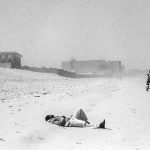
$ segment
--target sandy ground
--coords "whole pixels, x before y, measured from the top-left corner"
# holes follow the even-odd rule
[[[23,70],[7,69],[0,68],[0,126],[0,149],[5,150],[69,150],[113,150],[111,149],[120,150],[146,150],[150,149],[150,92],[145,92],[145,86],[146,76],[124,77],[120,80],[115,78],[87,79],[71,79],[57,76],[52,74],[36,73]],[[75,128],[73,127],[67,128],[61,127],[45,122],[44,118],[47,114],[62,115],[70,116],[77,108],[82,108],[86,113],[91,124],[98,125],[105,117],[107,129]]]

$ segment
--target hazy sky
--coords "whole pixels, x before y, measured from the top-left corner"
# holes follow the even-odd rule
[[[150,68],[150,0],[0,0],[0,51],[17,51],[23,55],[22,64],[24,65],[39,66],[48,66],[60,67],[62,61],[69,60],[72,56],[79,60],[92,59],[121,60],[124,65],[128,68]]]

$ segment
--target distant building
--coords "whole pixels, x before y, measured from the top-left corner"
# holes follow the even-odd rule
[[[11,68],[20,68],[21,66],[21,59],[22,55],[16,52],[15,52],[9,51],[11,52],[0,52],[0,67]]]
[[[97,60],[91,60],[77,61],[74,59],[70,60],[72,61],[68,61],[62,62],[62,69],[66,71],[75,72],[77,74],[94,74],[94,75],[96,74],[100,75],[113,74],[120,74],[121,72],[122,67],[121,62],[122,61],[113,61]]]

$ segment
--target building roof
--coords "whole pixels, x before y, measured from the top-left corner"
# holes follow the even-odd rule
[[[14,51],[9,51],[5,52],[0,52],[0,56],[2,54],[6,55],[4,54],[11,54],[16,55],[20,57],[24,57],[22,55]]]

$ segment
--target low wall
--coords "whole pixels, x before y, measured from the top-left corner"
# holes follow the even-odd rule
[[[66,71],[62,69],[57,69],[57,74],[64,77],[76,78],[76,73]]]
[[[11,68],[11,63],[0,63],[0,67],[7,68]]]
[[[64,69],[50,68],[39,68],[26,66],[22,66],[22,70],[23,69],[30,71],[36,72],[49,73],[53,73],[64,77],[75,78],[93,78],[108,77],[116,77],[114,76],[118,77],[118,75],[114,74],[109,71],[107,72],[108,71],[103,71],[102,73],[102,71],[98,74],[76,74],[75,72],[71,72],[63,70]]]
[[[59,69],[55,68],[44,68],[32,67],[26,66],[22,66],[22,70],[23,69],[30,71],[36,72],[49,73],[53,73],[57,74],[57,70]]]

